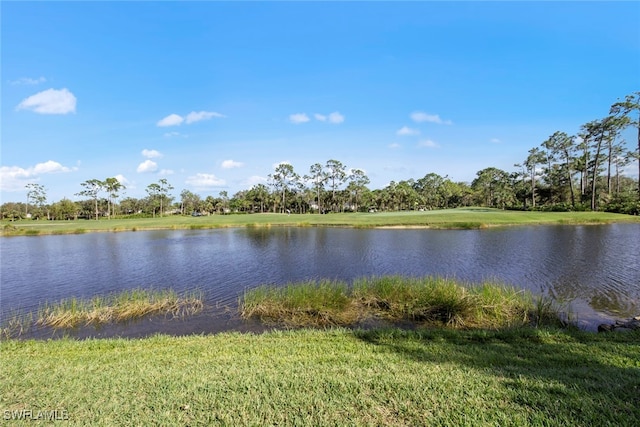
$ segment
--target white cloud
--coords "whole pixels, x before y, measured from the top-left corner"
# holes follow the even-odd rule
[[[400,136],[404,136],[417,135],[421,132],[417,129],[410,128],[406,126],[404,126],[397,131],[396,134]]]
[[[320,114],[316,113],[315,115],[314,113],[314,118],[319,121],[325,122],[327,120],[327,116]]]
[[[184,120],[183,117],[180,116],[176,114],[169,114],[171,115],[165,117],[159,121],[157,122],[157,126],[160,127],[177,126],[181,124]]]
[[[245,163],[235,161],[233,160],[224,160],[222,163],[222,168],[225,169],[239,168],[245,165],[243,164]]]
[[[397,149],[401,147],[402,146],[398,143],[390,143],[388,147],[392,149]]]
[[[122,174],[119,174],[113,177],[121,184],[127,186],[130,184],[129,180],[125,178]]]
[[[291,123],[298,124],[304,123],[310,121],[309,117],[304,113],[295,113],[297,114],[292,114],[289,116],[289,120]]]
[[[439,146],[437,143],[429,139],[425,140],[423,140],[418,143],[418,146],[421,147],[434,148],[438,148]]]
[[[189,185],[197,189],[204,190],[213,188],[218,187],[222,187],[226,185],[226,181],[223,179],[217,178],[214,174],[198,173],[196,175],[188,177],[185,182]]]
[[[140,173],[156,172],[158,166],[157,163],[156,163],[151,160],[145,160],[144,162],[140,163],[138,167],[137,168],[137,172]]]
[[[4,191],[18,191],[23,190],[25,185],[30,181],[38,180],[40,175],[56,173],[65,173],[77,170],[76,167],[71,168],[64,166],[57,162],[50,160],[45,162],[36,164],[35,166],[24,168],[16,166],[0,166],[0,189]]]
[[[187,115],[185,120],[186,124],[189,124],[204,120],[208,120],[214,117],[218,118],[222,118],[227,117],[221,114],[216,112],[212,112],[202,111],[198,112],[192,111]]]
[[[59,90],[54,89],[50,89],[40,92],[25,99],[16,107],[16,110],[20,110],[24,109],[36,112],[42,114],[62,114],[75,113],[77,99],[68,89],[64,88]]]
[[[46,80],[44,77],[40,77],[36,79],[27,77],[23,77],[11,82],[9,82],[13,85],[35,85],[46,82]]]
[[[55,161],[50,160],[43,163],[36,164],[33,168],[33,174],[38,175],[52,173],[69,172],[73,170],[73,169],[66,167]]]
[[[501,143],[501,140],[497,138],[491,138],[490,141],[492,143],[497,144]]]
[[[329,122],[334,124],[338,124],[344,122],[345,118],[345,117],[338,112],[334,112],[329,114],[328,119]]]
[[[227,117],[225,115],[215,112],[202,111],[198,112],[192,111],[185,118],[177,114],[172,114],[164,118],[157,122],[157,126],[162,127],[177,126],[183,123],[190,124],[201,121],[210,119],[214,117],[221,118]],[[176,132],[165,133],[165,136],[176,136],[180,134]]]
[[[248,178],[242,182],[242,185],[244,185],[250,188],[256,185],[261,184],[265,184],[269,181],[266,177],[258,176],[255,175]]]
[[[450,125],[454,123],[450,120],[442,120],[439,115],[435,114],[429,114],[421,111],[417,111],[410,115],[411,119],[416,122],[427,122],[432,123]]]
[[[173,170],[169,169],[163,169],[158,172],[158,175],[165,176],[173,175],[175,173]]]
[[[144,157],[149,159],[156,158],[160,158],[163,156],[159,151],[155,150],[153,150],[143,149],[141,153]]]

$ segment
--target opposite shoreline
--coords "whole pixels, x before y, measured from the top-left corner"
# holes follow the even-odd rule
[[[205,217],[177,216],[169,216],[153,218],[138,218],[64,221],[35,221],[23,220],[14,222],[0,221],[0,237],[77,234],[96,232],[150,231],[157,230],[189,230],[231,228],[308,227],[326,227],[394,229],[480,229],[534,225],[598,225],[616,223],[640,223],[640,217],[602,212],[546,212],[506,211],[482,208],[463,208],[445,210],[420,212],[416,211],[381,213],[340,213],[320,215],[316,214],[276,214],[272,213],[225,215],[213,215]]]

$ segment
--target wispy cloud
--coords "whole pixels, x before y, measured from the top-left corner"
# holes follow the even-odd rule
[[[392,149],[396,149],[401,148],[401,145],[398,143],[392,143],[387,146]]]
[[[304,113],[295,113],[297,114],[292,114],[289,116],[289,120],[291,123],[298,124],[305,123],[310,121],[309,117]]]
[[[397,131],[396,134],[400,136],[404,136],[419,135],[420,131],[417,129],[410,128],[406,126],[404,126]]]
[[[158,166],[154,161],[150,160],[145,160],[145,161],[139,164],[137,168],[137,172],[140,173],[147,173],[154,172],[157,170]]]
[[[502,142],[500,139],[496,138],[491,138],[490,141],[491,143],[498,144]]]
[[[180,115],[175,114],[171,114],[158,121],[156,126],[160,127],[177,126],[181,124],[184,120]]]
[[[23,77],[18,79],[10,82],[10,84],[15,85],[35,85],[46,82],[46,78],[45,78],[41,76],[41,77],[34,79],[35,78]]]
[[[144,157],[149,159],[156,158],[161,158],[163,155],[159,151],[155,150],[143,149],[141,153]]]
[[[328,123],[335,124],[339,124],[345,122],[345,116],[340,113],[336,111],[326,115],[318,113],[314,113],[313,117],[318,121]],[[310,120],[309,116],[305,113],[298,113],[289,115],[289,120],[291,123],[298,124],[309,122]]]
[[[213,112],[203,111],[198,112],[192,111],[186,116],[185,121],[186,124],[190,124],[201,121],[206,120],[213,118],[225,118],[226,116],[217,112]]]
[[[248,178],[242,182],[242,185],[246,186],[249,188],[259,184],[266,184],[269,180],[265,177],[255,175]]]
[[[338,112],[333,112],[329,114],[328,118],[328,122],[334,124],[339,124],[344,122],[345,118],[343,115]]]
[[[193,187],[198,190],[206,190],[215,188],[219,187],[223,187],[226,185],[226,181],[217,177],[213,174],[201,173],[197,173],[196,175],[190,176],[186,179],[185,183]]]
[[[55,161],[49,160],[30,167],[24,168],[16,166],[0,166],[0,189],[4,191],[18,191],[23,190],[25,185],[30,181],[39,180],[40,175],[59,173],[66,173],[76,171],[78,167],[67,167]]]
[[[157,122],[157,126],[160,127],[178,126],[184,123],[188,125],[201,121],[208,120],[212,118],[223,118],[227,116],[217,112],[201,111],[198,112],[192,111],[184,117],[180,115],[174,113],[167,116]],[[171,136],[172,133],[168,134]]]
[[[417,111],[410,114],[410,116],[413,121],[418,122],[426,122],[439,124],[450,125],[454,123],[450,120],[442,120],[438,114],[431,114],[419,111]]]
[[[28,110],[42,114],[62,114],[75,113],[77,100],[75,96],[67,89],[65,88],[59,90],[53,89],[46,90],[33,95],[23,100],[16,108],[16,110]]]
[[[171,131],[173,132],[168,132],[162,135],[166,138],[173,138],[177,137],[188,138],[188,134],[183,134],[179,132],[175,131]]]
[[[419,142],[418,145],[420,147],[432,148],[436,148],[440,147],[437,143],[432,140],[428,139],[427,139]]]
[[[162,176],[166,176],[173,175],[175,172],[173,170],[169,169],[163,169],[158,172],[158,175]]]
[[[224,169],[228,169],[239,168],[245,165],[243,164],[245,163],[235,161],[230,159],[228,160],[224,160],[222,163],[222,168]]]

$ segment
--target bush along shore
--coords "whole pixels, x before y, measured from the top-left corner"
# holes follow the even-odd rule
[[[239,310],[243,318],[258,318],[264,321],[291,327],[353,326],[369,319],[380,319],[393,322],[409,322],[457,328],[477,328],[494,329],[532,325],[563,325],[559,310],[543,298],[534,298],[531,293],[506,286],[489,282],[478,285],[471,285],[440,277],[410,278],[399,276],[360,278],[350,285],[345,282],[321,280],[287,285],[282,287],[262,286],[246,291],[240,299]]]

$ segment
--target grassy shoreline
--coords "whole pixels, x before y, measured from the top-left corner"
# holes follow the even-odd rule
[[[68,425],[274,425],[445,425],[476,426],[601,425],[634,426],[640,424],[640,334],[593,334],[576,331],[525,328],[499,331],[401,330],[350,331],[345,329],[278,331],[259,335],[228,333],[206,336],[170,337],[161,335],[139,340],[124,339],[33,341],[7,341],[0,343],[0,407],[7,416],[16,418],[28,411],[57,411],[66,418],[58,423]]]
[[[416,325],[444,326],[459,329],[494,329],[545,325],[561,326],[571,319],[562,319],[558,309],[542,298],[537,299],[529,292],[500,284],[487,282],[475,285],[441,277],[412,278],[400,276],[363,277],[354,281],[352,285],[342,281],[316,280],[279,286],[261,286],[248,290],[239,299],[239,310],[243,319],[257,318],[264,322],[291,327],[317,327],[338,326],[349,327],[370,319],[382,319],[393,322],[410,322]]]
[[[99,295],[89,299],[75,298],[64,299],[56,303],[46,302],[40,306],[36,314],[32,312],[10,316],[7,321],[0,325],[0,341],[6,339],[19,338],[33,327],[45,327],[53,330],[105,325],[112,323],[124,323],[153,315],[162,315],[174,318],[182,318],[199,313],[204,308],[203,297],[201,293],[196,291],[178,293],[170,289],[163,290],[136,288],[106,295]]]
[[[91,232],[119,232],[123,231],[208,229],[238,227],[260,227],[283,226],[308,227],[396,228],[469,229],[479,229],[493,227],[528,225],[580,225],[618,223],[640,223],[640,217],[602,212],[538,212],[506,211],[484,208],[462,208],[455,209],[420,212],[358,213],[343,213],[322,215],[312,214],[272,214],[214,215],[206,217],[170,216],[159,218],[115,219],[64,221],[37,221],[25,220],[13,222],[4,221],[0,222],[0,236],[75,234],[81,234]]]

